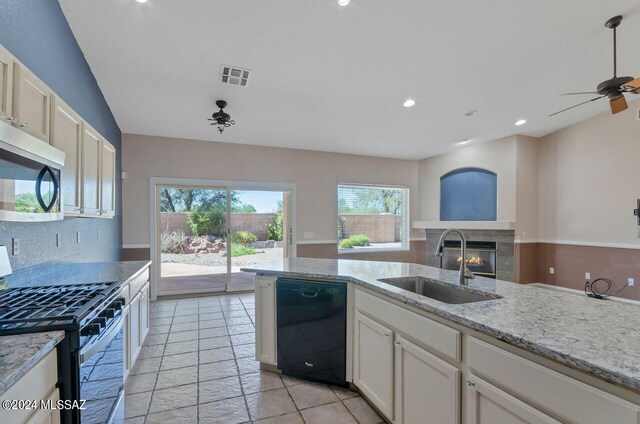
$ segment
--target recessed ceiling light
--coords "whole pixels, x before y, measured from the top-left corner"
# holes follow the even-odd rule
[[[415,100],[410,98],[411,99],[407,99],[403,104],[403,105],[405,108],[409,108],[415,105]]]
[[[471,110],[465,113],[466,118],[467,117],[471,117],[477,114],[477,110]]]
[[[521,119],[515,122],[515,124],[516,126],[520,126],[525,124],[527,121],[525,119]]]
[[[456,144],[460,145],[464,145],[469,143],[473,140],[469,139],[464,139]]]
[[[135,0],[139,3],[145,3],[148,1],[146,0]]]
[[[351,0],[338,0],[338,5],[344,7],[348,5],[349,5]]]

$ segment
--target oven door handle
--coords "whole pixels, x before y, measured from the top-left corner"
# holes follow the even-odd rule
[[[80,352],[80,363],[81,365],[90,359],[97,353],[103,350],[115,337],[119,332],[123,326],[124,322],[124,317],[126,314],[126,308],[121,312],[119,320],[115,324],[111,325],[111,328],[101,337],[94,343],[90,345],[83,348]]]

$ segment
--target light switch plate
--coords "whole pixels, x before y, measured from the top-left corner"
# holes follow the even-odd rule
[[[57,235],[56,233],[56,247],[61,247],[62,241],[62,235],[58,233]]]
[[[555,271],[553,267],[550,267],[549,269],[549,273],[553,275],[554,273],[555,275]]]

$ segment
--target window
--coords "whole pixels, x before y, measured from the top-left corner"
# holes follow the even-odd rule
[[[440,221],[497,221],[497,177],[495,173],[481,168],[463,168],[448,173],[441,177],[440,206]]]
[[[382,250],[409,250],[408,206],[409,192],[408,188],[394,187],[342,184],[338,188],[338,245],[340,253]]]

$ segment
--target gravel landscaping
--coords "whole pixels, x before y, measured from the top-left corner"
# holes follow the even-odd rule
[[[160,260],[164,263],[179,263],[215,267],[226,266],[227,258],[216,254],[173,254],[163,253]],[[232,257],[232,267],[241,267],[252,266],[271,261],[278,260],[283,258],[283,248],[267,248],[265,249],[259,249],[259,253],[252,255],[248,255],[236,257]]]

